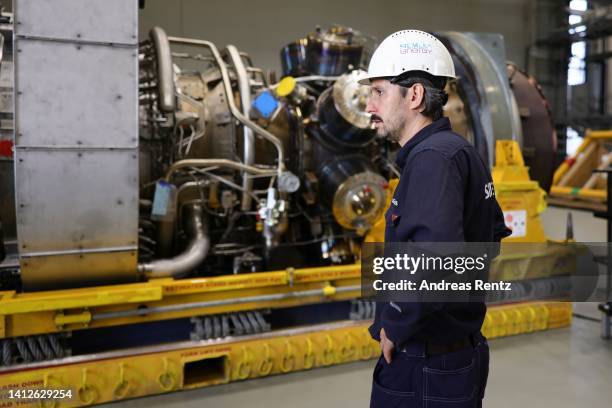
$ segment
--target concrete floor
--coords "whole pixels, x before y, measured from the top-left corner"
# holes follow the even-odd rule
[[[612,403],[612,341],[605,341],[600,338],[600,324],[594,321],[575,318],[572,327],[568,328],[492,340],[490,344],[492,353],[489,382],[486,393],[485,406],[497,408],[534,407],[542,408],[609,407]],[[115,407],[200,407],[205,406],[231,408],[285,407],[300,408],[321,407],[368,407],[372,374],[375,360],[319,369],[235,383],[209,388],[181,392],[133,400],[111,405]],[[573,217],[575,239],[584,242],[606,242],[606,225],[603,220],[594,218],[590,212],[551,207],[541,216],[548,237],[560,239],[565,237],[565,220],[569,211]],[[593,318],[600,318],[594,303],[583,303],[575,305],[576,313]]]

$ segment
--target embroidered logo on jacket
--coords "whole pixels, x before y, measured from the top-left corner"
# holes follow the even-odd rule
[[[485,184],[484,188],[485,196],[485,200],[491,198],[491,197],[495,197],[495,193],[494,186],[492,182],[488,182],[490,183]]]

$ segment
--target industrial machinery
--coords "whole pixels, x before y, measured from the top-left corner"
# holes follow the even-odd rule
[[[0,266],[0,389],[72,389],[72,398],[59,404],[86,405],[375,357],[378,348],[365,330],[374,312],[374,302],[360,298],[360,244],[379,239],[383,217],[397,174],[393,164],[394,146],[374,135],[365,108],[368,89],[358,84],[369,38],[342,26],[317,31],[281,50],[286,77],[273,84],[245,53],[230,45],[222,49],[205,40],[171,37],[156,26],[141,43],[137,37],[137,1],[16,0],[15,13],[14,48],[14,110],[0,113],[14,119],[14,139],[1,136],[12,152],[3,159],[2,180],[16,180],[2,213],[5,256]],[[497,139],[521,139],[520,119],[506,77],[501,38],[457,33],[441,33],[469,75],[450,85],[456,105],[470,107],[452,124],[463,127],[486,160],[500,164],[495,181],[507,208],[524,226],[513,235],[513,240],[546,242],[537,214],[543,210],[541,190],[529,179],[516,142]],[[492,337],[568,325],[572,310],[562,303],[540,302],[492,307],[482,330]],[[488,54],[482,45],[493,38],[502,61]],[[2,60],[2,72],[12,60]],[[87,24],[95,16],[97,25]]]

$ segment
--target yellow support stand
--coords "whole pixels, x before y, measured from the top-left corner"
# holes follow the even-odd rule
[[[513,229],[513,234],[503,242],[543,242],[547,241],[539,215],[546,209],[545,193],[539,186],[537,182],[530,179],[528,169],[524,162],[518,143],[510,140],[496,142],[496,162],[493,168],[492,175],[495,188],[496,197],[504,213],[506,224]]]
[[[588,130],[585,135],[584,139],[573,157],[567,158],[555,171],[551,188],[549,202],[558,205],[595,210],[604,211],[607,198],[607,186],[603,174],[593,174],[593,170],[606,168],[612,165],[611,145],[612,141],[612,131],[594,131]]]

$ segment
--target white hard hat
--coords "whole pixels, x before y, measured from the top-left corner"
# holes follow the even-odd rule
[[[451,55],[441,41],[431,34],[418,30],[403,30],[394,33],[385,38],[381,44],[375,50],[369,64],[367,77],[358,82],[365,85],[370,84],[370,80],[375,78],[394,77],[409,71],[423,71],[434,76],[455,78],[455,71]]]

